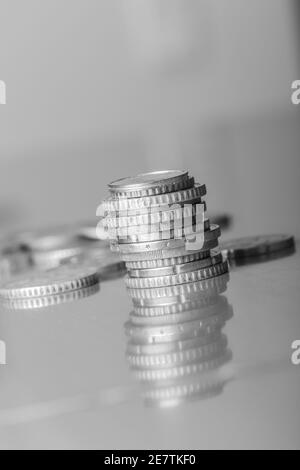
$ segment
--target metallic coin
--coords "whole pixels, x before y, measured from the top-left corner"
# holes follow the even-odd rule
[[[229,275],[227,272],[226,274],[205,280],[187,284],[183,284],[179,286],[174,286],[152,289],[128,289],[128,293],[133,300],[135,306],[144,307],[152,307],[170,305],[177,303],[182,303],[195,300],[201,301],[204,297],[208,298],[215,297],[220,294],[225,292],[227,288],[227,284],[229,280]]]
[[[126,286],[131,289],[142,289],[157,288],[199,281],[203,280],[224,274],[228,271],[228,265],[227,261],[222,261],[217,264],[204,268],[196,270],[185,272],[181,272],[177,274],[171,275],[167,275],[152,277],[132,277],[126,276],[125,279]]]
[[[158,253],[161,250],[167,249],[170,253],[175,250],[185,248],[188,252],[206,250],[212,248],[207,246],[209,242],[217,240],[220,236],[220,228],[216,225],[211,225],[209,230],[204,231],[184,237],[180,239],[163,240],[150,242],[125,244],[118,244],[114,242],[111,243],[111,247],[112,251],[118,251],[121,255],[126,254],[147,253],[154,252]],[[162,256],[154,256],[159,258]],[[174,257],[172,255],[168,257]]]
[[[263,263],[273,261],[289,256],[293,255],[296,251],[295,245],[289,248],[280,250],[280,251],[273,252],[256,256],[241,257],[233,258],[228,258],[228,261],[231,267],[245,266],[251,264]]]
[[[103,218],[103,226],[109,229],[142,226],[146,226],[158,224],[165,224],[180,220],[186,220],[206,212],[206,203],[199,198],[194,204],[186,204],[171,208],[167,205],[158,208],[158,210],[152,208],[133,212],[132,216],[129,212],[121,213],[115,213],[107,215]]]
[[[159,261],[167,259],[172,259],[180,257],[184,257],[192,253],[196,253],[199,255],[201,252],[202,259],[206,258],[210,251],[218,247],[218,240],[217,238],[214,240],[206,241],[204,249],[200,250],[193,251],[187,250],[184,246],[180,248],[170,249],[162,249],[154,251],[137,253],[132,253],[128,254],[120,253],[120,257],[126,264],[138,261]]]
[[[152,368],[162,368],[175,366],[203,360],[213,356],[218,355],[226,349],[227,345],[227,339],[225,335],[222,335],[221,340],[197,347],[163,354],[146,355],[136,354],[138,355],[130,354],[126,354],[126,358],[130,365],[135,368],[145,369]]]
[[[132,298],[143,299],[157,299],[163,297],[170,297],[186,295],[200,292],[204,295],[213,295],[214,291],[217,290],[218,282],[218,277],[213,277],[203,280],[185,283],[176,285],[153,288],[142,289],[140,288],[128,288],[128,293]]]
[[[176,265],[175,264],[170,266],[157,268],[129,270],[128,272],[129,276],[133,278],[137,277],[137,278],[165,276],[173,275],[185,272],[193,271],[205,268],[222,262],[222,253],[217,253],[203,260],[193,261]]]
[[[167,205],[171,205],[179,203],[186,203],[203,197],[206,193],[206,185],[195,184],[193,188],[164,194],[139,198],[129,198],[115,199],[111,197],[103,201],[102,205],[104,212],[120,212],[129,210],[129,211],[155,207],[159,207]]]
[[[97,272],[94,268],[82,267],[67,265],[68,266],[63,266],[47,271],[42,271],[34,270],[25,277],[24,275],[17,276],[12,280],[1,285],[0,288],[0,297],[8,299],[41,297],[58,294],[88,287],[99,282],[99,276]]]
[[[162,194],[178,191],[194,187],[195,182],[193,177],[189,177],[185,176],[185,177],[176,181],[171,182],[167,183],[163,183],[159,182],[155,186],[143,189],[139,189],[126,191],[111,191],[111,195],[112,193],[114,198],[130,198],[145,197]]]
[[[135,261],[127,262],[126,266],[129,271],[154,269],[165,268],[175,266],[182,264],[193,262],[207,259],[212,255],[218,251],[216,250],[209,251],[203,251],[195,252],[181,256],[171,258],[157,259],[149,260]]]
[[[1,300],[0,305],[7,309],[14,310],[28,310],[45,308],[54,306],[70,302],[74,302],[93,295],[99,292],[100,288],[100,284],[98,282],[97,284],[84,288],[73,291],[66,292],[59,294],[42,297],[22,298],[6,300]]]
[[[195,225],[181,227],[177,227],[172,230],[170,228],[163,231],[160,231],[148,233],[138,233],[126,236],[117,237],[114,239],[117,243],[121,244],[138,243],[146,243],[154,241],[166,240],[175,239],[181,239],[184,237],[189,237],[197,233],[206,231],[210,229],[210,223],[208,219],[204,219],[206,220],[199,222]]]
[[[289,248],[294,247],[294,237],[292,236],[279,234],[277,235],[267,235],[248,237],[240,238],[223,242],[221,243],[220,247],[225,257],[232,258],[237,258],[264,255]]]
[[[218,296],[204,297],[197,298],[193,300],[186,299],[186,301],[182,303],[174,303],[168,304],[149,307],[134,305],[134,310],[132,314],[141,319],[145,316],[145,321],[153,318],[160,317],[164,318],[165,316],[178,315],[183,314],[188,311],[200,310],[216,306],[215,308],[226,309],[228,304],[227,298],[219,295]]]
[[[143,173],[133,177],[128,177],[119,179],[112,182],[108,185],[110,190],[112,193],[123,194],[131,193],[136,191],[151,190],[164,185],[177,184],[183,181],[187,181],[189,177],[188,176],[188,171],[182,170],[167,170],[163,171],[158,171]]]
[[[204,227],[204,230],[208,229],[210,225],[210,222],[208,218],[204,218],[204,213],[201,213],[198,218],[194,217],[184,220],[183,218],[173,221],[163,223],[153,224],[150,223],[142,225],[136,226],[130,226],[115,228],[108,228],[107,232],[110,238],[120,239],[123,240],[127,238],[130,240],[126,243],[137,241],[139,241],[139,235],[145,235],[156,234],[158,240],[161,233],[175,233],[177,237],[184,235],[184,229],[186,228],[190,230],[190,227],[194,227],[194,232],[197,224],[200,228]],[[133,237],[137,237],[136,241]]]
[[[195,320],[195,319],[208,316],[213,315],[224,312],[228,312],[229,316],[229,309],[232,315],[232,308],[228,305],[227,299],[221,297],[213,303],[206,306],[197,306],[196,308],[184,309],[180,311],[168,313],[164,311],[159,314],[151,315],[148,313],[139,314],[135,311],[130,313],[130,319],[133,324],[139,326],[137,325],[145,326],[162,325],[175,323]],[[148,308],[143,310],[149,310]]]
[[[189,200],[178,201],[176,204],[165,204],[148,206],[142,207],[138,209],[114,210],[112,211],[104,210],[102,202],[102,211],[104,211],[105,217],[112,218],[136,217],[151,215],[151,218],[159,217],[160,213],[164,219],[171,211],[181,210],[181,214],[184,209],[196,207],[197,212],[205,211],[206,207],[205,201],[200,197],[198,198],[193,198]]]
[[[176,379],[213,370],[220,367],[230,360],[232,356],[231,352],[227,349],[226,354],[221,354],[212,359],[208,359],[204,361],[192,364],[188,364],[177,367],[172,367],[163,369],[141,370],[134,370],[133,372],[137,380],[145,382],[151,381],[162,381]]]

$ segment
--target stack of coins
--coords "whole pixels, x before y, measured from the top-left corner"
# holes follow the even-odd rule
[[[206,204],[203,198],[206,194],[206,188],[204,184],[195,183],[194,178],[188,175],[188,171],[169,170],[148,173],[115,181],[109,184],[110,196],[103,202],[104,224],[110,236],[112,251],[118,252],[121,258],[125,262],[128,273],[126,279],[129,295],[141,304],[169,297],[176,297],[198,291],[202,283],[228,272],[228,265],[217,248],[220,235],[219,226],[211,224],[206,215]]]

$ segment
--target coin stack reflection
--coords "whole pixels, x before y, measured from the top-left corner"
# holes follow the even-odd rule
[[[232,377],[230,368],[225,368],[231,359],[232,355],[227,343],[227,338],[221,331],[232,314],[232,308],[228,303],[227,298],[216,292],[225,292],[228,276],[222,275],[215,291],[207,289],[206,296],[199,295],[193,299],[187,296],[176,303],[150,307],[143,307],[135,305],[129,320],[125,325],[126,333],[129,337],[127,345],[126,355],[130,368],[142,387],[142,395],[147,405],[152,406],[166,407],[175,406],[187,401],[205,399],[219,395],[223,390],[224,386]]]

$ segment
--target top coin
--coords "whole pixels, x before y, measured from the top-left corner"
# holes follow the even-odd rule
[[[119,179],[112,182],[108,185],[111,192],[116,193],[124,194],[131,193],[136,191],[139,192],[145,190],[152,190],[155,195],[155,188],[165,185],[170,185],[175,184],[182,181],[188,180],[188,171],[182,170],[166,170],[164,171],[156,171],[147,173],[143,173],[133,177],[128,177]]]

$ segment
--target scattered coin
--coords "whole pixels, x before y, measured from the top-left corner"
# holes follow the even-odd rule
[[[238,258],[254,256],[260,256],[294,247],[294,237],[292,236],[279,234],[277,235],[268,235],[254,236],[235,239],[227,241],[221,243],[220,248],[223,254],[228,258]]]
[[[84,288],[91,286],[99,282],[99,276],[97,272],[94,268],[85,268],[69,265],[67,266],[63,266],[47,271],[43,271],[33,270],[27,277],[20,275],[0,286],[0,297],[7,299],[12,299],[38,297],[42,297],[59,294]]]
[[[98,283],[91,286],[73,291],[70,291],[59,294],[41,297],[18,298],[7,300],[1,300],[1,306],[7,309],[14,310],[27,310],[38,309],[56,306],[65,303],[74,302],[93,295],[99,292],[100,288],[100,284]]]

